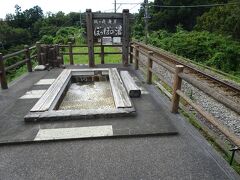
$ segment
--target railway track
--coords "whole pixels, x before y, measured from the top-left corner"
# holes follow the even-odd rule
[[[193,64],[188,62],[187,60],[178,58],[176,56],[164,51],[150,45],[146,45],[142,43],[137,42],[133,42],[139,46],[140,52],[143,51],[147,53],[149,51],[153,51],[154,53],[154,57],[155,57],[169,66],[173,68],[178,64],[182,65],[185,67],[184,72],[185,73],[190,75],[202,83],[204,83],[209,87],[210,87],[226,97],[230,100],[236,103],[240,103],[240,86],[221,79],[215,75],[214,75],[209,72],[205,72],[205,71],[198,68]]]

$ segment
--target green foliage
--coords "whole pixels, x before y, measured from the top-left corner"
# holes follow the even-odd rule
[[[64,12],[60,11],[55,14],[51,13],[48,13],[47,18],[44,20],[47,26],[55,26],[59,27],[64,25],[65,26],[69,26],[71,25],[70,22],[69,16],[66,16]]]
[[[56,33],[56,34],[52,36],[53,35],[45,35],[41,38],[41,42],[47,44],[68,44],[66,43],[70,42],[78,44],[83,44],[85,43],[85,39],[83,35],[84,29],[81,29],[73,27],[63,27],[65,28],[60,28]]]
[[[209,12],[204,13],[202,16],[197,19],[197,24],[195,28],[197,30],[206,30],[210,32],[221,33],[221,34],[230,35],[234,38],[238,39],[239,41],[240,37],[240,5],[230,5],[226,6],[212,8]]]
[[[30,34],[27,30],[20,28],[16,28],[9,26],[6,22],[2,21],[0,21],[0,43],[1,41],[5,49],[9,49],[11,46],[16,45],[22,44],[26,43],[25,44],[29,43],[31,38]]]
[[[45,35],[41,38],[41,42],[45,44],[53,44],[54,39],[53,36],[49,35]]]
[[[58,43],[65,43],[70,40],[74,37],[75,33],[71,33],[70,27],[66,32],[68,35],[73,37],[67,37],[62,34],[52,40],[51,36],[55,37],[57,32],[60,32],[62,28],[73,26],[78,26],[80,25],[79,21],[80,13],[72,13],[66,14],[61,11],[55,13],[48,12],[46,16],[43,15],[43,11],[39,6],[35,6],[22,12],[21,7],[16,5],[14,14],[7,14],[5,21],[0,21],[0,41],[8,50],[12,45],[21,44],[25,44],[34,43],[40,39],[41,39],[47,42]],[[17,43],[9,44],[9,37],[10,39],[14,38],[15,41],[19,41]],[[5,34],[1,34],[1,30],[6,31]],[[17,37],[20,32],[21,34],[21,38]],[[13,31],[18,31],[16,32],[11,33]],[[84,19],[84,17],[81,18]]]
[[[204,31],[202,32],[193,31],[189,32],[182,29],[178,27],[176,33],[169,33],[163,30],[156,31],[150,34],[149,43],[156,46],[179,55],[188,58],[197,62],[217,69],[225,72],[233,74],[240,75],[240,43],[233,40],[229,37],[218,35]]]
[[[57,26],[44,26],[40,28],[39,35],[40,38],[45,35],[55,35],[56,32],[58,28]]]
[[[36,29],[35,23],[40,20],[43,19],[43,13],[42,9],[38,6],[33,6],[35,7],[26,10],[22,12],[21,9],[21,7],[17,5],[15,5],[15,14],[7,14],[6,17],[6,21],[10,27],[18,28],[27,29],[30,34],[31,34],[32,38],[37,38],[39,30],[40,29]]]
[[[171,32],[175,32],[176,28],[177,25],[181,24],[185,30],[192,30],[195,25],[196,25],[196,21],[197,17],[210,10],[210,7],[187,8],[183,7],[171,8],[166,8],[161,6],[178,6],[199,5],[205,4],[222,3],[226,3],[229,1],[227,0],[177,0],[179,1],[173,0],[154,0],[154,2],[153,3],[149,3],[149,17],[150,15],[149,24],[149,31],[155,31],[160,29],[164,29]],[[136,19],[135,26],[136,30],[140,28],[144,23],[144,4],[142,4],[139,13],[135,19]]]

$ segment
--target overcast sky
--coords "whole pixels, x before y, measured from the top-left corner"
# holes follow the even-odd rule
[[[0,0],[0,18],[5,18],[6,13],[14,13],[15,9],[14,6],[17,4],[21,7],[23,11],[32,7],[36,5],[40,6],[43,9],[44,13],[50,11],[54,13],[59,12],[57,11],[62,11],[66,13],[73,12],[78,12],[80,11],[85,12],[86,9],[91,8],[93,12],[94,11],[98,11],[101,10],[102,12],[105,11],[109,12],[113,11],[114,5],[113,6],[114,0]],[[117,5],[117,9],[119,6],[118,12],[121,12],[123,8],[124,9],[129,9],[131,13],[138,12],[140,5],[133,4],[131,4],[126,5],[120,5],[122,6]],[[117,0],[117,3],[140,3],[144,1],[145,0]]]

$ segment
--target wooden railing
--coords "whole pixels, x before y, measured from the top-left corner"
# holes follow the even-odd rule
[[[64,56],[68,55],[69,57],[70,65],[72,65],[77,64],[74,62],[75,56],[78,56],[89,55],[88,50],[85,52],[74,52],[74,48],[88,48],[88,46],[86,45],[75,45],[69,41],[68,45],[50,45],[42,44],[38,41],[35,46],[31,47],[27,46],[28,45],[24,46],[24,49],[4,56],[0,52],[0,77],[1,87],[2,89],[6,89],[8,88],[7,77],[6,75],[8,71],[18,67],[25,64],[27,65],[28,72],[32,72],[32,60],[36,58],[37,61],[39,65],[53,65],[54,63],[58,65],[60,64],[64,64]],[[105,51],[105,47],[114,47],[119,48],[123,46],[120,44],[106,45],[98,44],[97,44],[93,46],[99,48],[100,48],[100,52],[94,52],[95,55],[100,55],[101,59],[101,64],[105,64],[105,56],[108,55],[122,54],[123,53],[119,51],[113,52],[107,52]],[[18,62],[7,67],[5,65],[8,60],[14,57],[19,57],[20,55],[24,55],[24,59]],[[35,55],[30,56],[32,50],[36,51]],[[51,61],[48,61],[50,57]]]
[[[9,71],[22,65],[26,64],[28,72],[32,72],[32,60],[36,58],[37,56],[37,54],[31,56],[31,51],[35,51],[36,47],[37,46],[30,47],[27,45],[25,45],[23,50],[18,51],[4,56],[0,52],[0,80],[2,89],[7,89],[8,87],[7,79],[6,74]],[[5,66],[7,60],[12,58],[15,57],[19,57],[20,55],[24,55],[24,59],[11,65],[6,67]]]
[[[153,79],[152,74],[154,73],[160,80],[171,88],[172,94],[169,95],[172,101],[171,110],[172,113],[177,113],[179,108],[180,98],[181,98],[190,105],[200,114],[208,121],[224,134],[227,138],[233,142],[236,146],[240,147],[240,138],[233,133],[227,128],[218,121],[214,116],[207,112],[198,104],[194,102],[181,90],[182,80],[183,80],[190,84],[194,87],[200,90],[219,102],[222,103],[222,97],[213,95],[216,92],[209,91],[209,88],[205,85],[201,84],[201,88],[197,81],[191,75],[184,73],[184,65],[177,65],[173,67],[168,64],[166,58],[161,59],[157,57],[163,57],[160,52],[159,52],[154,48],[148,47],[147,52],[145,47],[143,48],[141,43],[133,42],[131,46],[131,51],[130,53],[133,60],[134,58],[134,66],[137,71],[139,68],[139,62],[146,67],[147,75],[146,79],[147,83],[151,84]],[[153,62],[159,65],[165,69],[174,76],[173,84],[171,84],[160,74],[153,71]],[[239,113],[240,105],[233,102],[227,101],[225,103],[231,103],[227,107],[236,112]],[[139,54],[141,54],[147,57],[147,63],[142,63]],[[165,90],[169,93],[165,88],[164,92]]]

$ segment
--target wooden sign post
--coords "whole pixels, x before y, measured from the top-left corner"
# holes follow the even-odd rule
[[[86,11],[87,33],[88,50],[89,60],[89,67],[93,67],[95,66],[94,55],[94,39],[98,38],[109,37],[121,37],[122,39],[122,61],[123,65],[127,66],[128,65],[129,43],[130,42],[129,37],[130,36],[129,29],[129,10],[123,10],[123,13],[92,13],[91,9],[87,9]]]
[[[94,48],[93,33],[93,24],[92,19],[93,21],[93,16],[91,10],[92,9],[88,9],[86,10],[86,14],[87,30],[87,37],[88,49],[89,63],[89,67],[93,67],[95,66],[94,55]]]
[[[128,64],[129,46],[130,40],[129,41],[130,36],[129,29],[129,10],[124,9],[123,12],[123,28],[122,45],[122,62],[124,66],[127,66]]]

